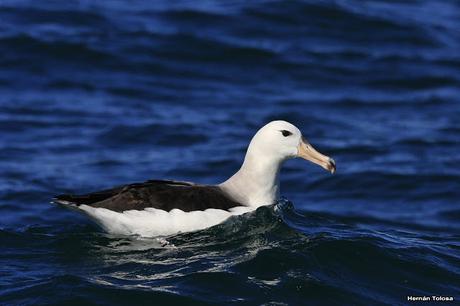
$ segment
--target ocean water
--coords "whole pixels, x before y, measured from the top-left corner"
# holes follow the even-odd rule
[[[406,296],[448,296],[460,300],[460,5],[459,1],[381,1],[178,1],[1,1],[0,11],[0,305],[129,305],[140,304],[171,305],[411,305]],[[259,127],[273,119],[285,119],[297,125],[316,148],[337,160],[336,176],[302,160],[287,161],[281,175],[281,192],[285,200],[203,231],[176,235],[165,240],[115,236],[104,233],[82,215],[49,204],[53,195],[69,192],[81,193],[153,178],[177,179],[213,184],[225,180],[240,167],[248,141]],[[452,305],[433,301],[422,305]]]

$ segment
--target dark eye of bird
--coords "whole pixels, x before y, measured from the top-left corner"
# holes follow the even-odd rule
[[[288,136],[292,135],[292,132],[291,132],[287,130],[282,130],[280,131],[284,137],[288,137]]]

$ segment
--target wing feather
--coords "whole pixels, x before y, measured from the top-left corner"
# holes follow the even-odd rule
[[[187,182],[174,181],[168,180],[150,180],[145,182],[126,185],[87,194],[79,195],[64,194],[58,196],[53,199],[55,203],[74,206],[85,205],[109,209],[114,211],[121,212],[128,210],[141,210],[150,207],[169,211],[176,208],[184,211],[205,210],[209,208],[223,209],[226,210],[236,206],[243,206],[239,203],[234,201],[222,190],[218,186],[206,185],[199,185]]]

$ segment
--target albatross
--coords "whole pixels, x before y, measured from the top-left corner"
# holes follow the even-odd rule
[[[214,185],[206,185],[180,181],[166,180],[150,180],[145,182],[130,184],[82,195],[65,194],[57,196],[53,199],[55,203],[79,210],[87,215],[109,233],[125,235],[137,235],[145,237],[165,236],[208,228],[222,222],[233,215],[239,215],[254,210],[260,206],[274,204],[279,198],[280,190],[279,175],[282,164],[288,159],[299,157],[314,163],[333,173],[336,169],[335,160],[316,151],[304,137],[298,128],[289,122],[278,120],[267,124],[257,131],[250,142],[241,168],[232,176],[224,182]]]

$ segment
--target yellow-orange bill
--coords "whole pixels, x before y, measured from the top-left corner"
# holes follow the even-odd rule
[[[302,137],[301,141],[298,147],[298,157],[308,160],[314,163],[319,165],[333,174],[334,174],[336,170],[336,166],[335,161],[331,158],[318,152]]]

